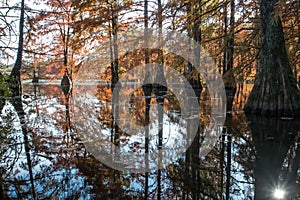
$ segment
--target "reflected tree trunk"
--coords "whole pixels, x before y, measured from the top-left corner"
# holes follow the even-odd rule
[[[160,200],[161,198],[161,191],[162,193],[161,189],[162,191],[161,184],[161,169],[158,169],[157,174],[157,186],[158,184],[157,188],[158,192],[157,195],[157,199]]]
[[[146,97],[145,120],[146,125],[145,128],[145,166],[147,171],[149,168],[149,154],[148,156],[149,150],[149,125],[148,127],[150,121],[149,119],[150,103],[151,99]],[[148,190],[149,186],[149,172],[146,172],[145,175],[145,199],[147,199],[149,194]]]
[[[200,165],[200,161],[199,154],[201,141],[200,134],[200,128],[198,128],[198,130],[194,138],[188,138],[193,140],[190,146],[187,150],[185,156],[185,169],[184,184],[186,189],[187,187],[187,191],[188,193],[186,194],[187,198],[190,194],[191,195],[193,199],[197,200],[201,198],[200,192],[201,186]],[[189,120],[188,123],[187,130],[188,134],[190,132],[194,132],[194,130],[192,130],[197,122],[194,120]]]
[[[159,142],[158,147],[162,147],[163,132],[162,128],[163,124],[163,109],[165,96],[167,93],[167,86],[166,88],[167,83],[164,74],[164,61],[163,50],[159,49],[158,57],[159,61],[158,61],[160,65],[157,73],[155,77],[154,83],[152,87],[154,95],[155,95],[157,103],[158,103],[158,111],[159,131]],[[162,20],[163,22],[162,15],[162,4],[161,0],[158,0],[158,17],[157,15],[158,21],[158,28],[159,26],[158,35],[159,41],[161,44],[162,40]],[[162,83],[163,84],[158,84],[158,83]]]
[[[225,199],[228,200],[230,199],[230,189],[232,182],[231,174],[232,156],[232,142],[233,138],[232,121],[232,117],[231,113],[227,113],[226,116],[225,121],[225,125],[222,129],[221,154],[221,162],[220,160],[221,166],[221,195],[223,200],[224,198],[223,192],[224,188],[224,166],[225,168],[226,177],[225,190]],[[226,156],[226,165],[225,162],[225,154]]]
[[[162,102],[160,101],[158,101],[159,105],[158,106],[158,170],[157,175],[158,193],[158,198],[156,199],[160,200],[161,198],[162,193],[161,180],[161,172],[162,164],[161,162],[162,158],[163,138],[163,118],[164,112],[163,110],[164,98],[162,98]]]
[[[225,141],[226,133],[226,129],[224,126],[222,130],[221,143],[221,151],[220,166],[221,170],[220,187],[220,197],[221,195],[223,200],[223,195],[224,179],[224,168],[225,158],[224,160],[225,152]]]
[[[36,199],[36,195],[35,188],[34,180],[32,168],[32,163],[31,159],[30,150],[29,142],[27,129],[25,127],[25,124],[22,124],[22,126],[24,126],[24,128],[22,128],[23,135],[24,139],[25,150],[26,154],[26,158],[29,172],[31,188],[32,195],[34,200]],[[23,120],[25,120],[24,118]]]
[[[163,106],[163,101],[162,103],[158,105],[158,132],[159,130],[158,137],[159,135],[158,142],[158,146],[160,150],[163,146],[163,117],[164,113]]]
[[[70,98],[71,94],[69,90],[69,93],[65,94],[64,93],[65,99],[65,107],[66,111],[65,116],[65,123],[64,134],[65,132],[64,139],[66,136],[66,143],[68,147],[70,141],[69,141],[71,136],[71,139],[73,139],[72,137],[74,136],[70,135],[71,124],[70,113]]]
[[[260,200],[268,199],[268,200],[273,198],[273,193],[276,187],[280,186],[286,186],[286,183],[283,183],[279,178],[283,164],[284,160],[286,157],[289,149],[293,142],[293,135],[297,133],[299,127],[295,120],[283,120],[276,118],[267,118],[259,116],[248,115],[247,118],[251,121],[250,126],[252,133],[253,138],[256,151],[256,165],[254,170],[255,182],[255,199]]]
[[[231,156],[232,137],[229,132],[229,134],[227,136],[227,158],[226,175],[226,198],[224,199],[229,200],[230,198],[230,194],[231,178],[231,158],[232,154]]]
[[[150,120],[149,118],[150,110],[150,104],[151,98],[148,97],[151,95],[152,89],[152,85],[147,85],[146,87],[144,84],[142,88],[144,93],[146,103],[145,106],[145,121],[146,125],[148,125]],[[146,48],[148,45],[148,36],[147,38],[148,32],[148,0],[145,0],[144,3],[144,41]],[[145,164],[147,171],[149,168],[149,155],[148,157],[149,149],[149,127],[145,125],[145,155],[146,155],[145,160]],[[148,187],[149,189],[149,172],[145,172],[145,191],[144,198],[147,199],[149,194]],[[147,65],[149,62],[149,52],[147,48],[143,51],[145,51],[145,64]],[[148,80],[149,76],[147,73],[144,82]]]
[[[25,114],[21,100],[21,93],[18,97],[14,97],[12,101],[12,105],[13,105],[18,115],[20,122],[23,135],[24,145],[26,157],[28,168],[30,180],[32,196],[33,196],[33,199],[36,199],[36,195],[35,190],[34,180],[32,168],[32,164],[30,151],[30,147],[28,135],[29,133],[27,129]]]
[[[149,149],[149,130],[148,126],[146,126],[145,135],[145,163],[146,170],[150,169],[149,168],[149,155],[148,157]],[[147,199],[149,194],[149,172],[145,172],[145,192],[144,196],[146,200]],[[149,114],[148,115],[149,117]],[[146,120],[147,122],[147,119]]]
[[[290,193],[291,198],[295,195],[299,195],[299,183],[297,186],[296,182],[297,184],[298,173],[299,168],[300,170],[300,136],[298,136],[295,147],[295,154],[290,171],[285,180],[287,187],[288,185],[288,190]]]
[[[193,184],[195,188],[195,189],[192,196],[193,196],[193,199],[198,200],[200,199],[200,190],[201,184],[200,169],[200,160],[199,156],[200,144],[200,139],[199,130],[195,137],[194,142],[194,144],[192,144],[192,156],[193,160],[192,171],[192,176]]]
[[[2,183],[3,185],[3,180],[1,180],[0,185],[0,199],[3,199],[4,197],[3,192],[3,188]]]

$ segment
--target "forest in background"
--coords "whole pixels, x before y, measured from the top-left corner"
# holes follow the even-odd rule
[[[214,59],[219,70],[227,82],[234,82],[241,86],[245,81],[253,81],[258,64],[260,45],[259,6],[257,1],[236,1],[232,0],[214,1],[173,1],[155,2],[149,1],[147,11],[147,17],[145,21],[145,6],[144,1],[72,1],[60,0],[40,1],[36,0],[25,2],[24,10],[24,35],[22,65],[22,74],[26,77],[33,77],[33,70],[37,72],[40,77],[46,77],[56,78],[61,76],[65,67],[76,70],[87,56],[104,41],[109,41],[113,35],[134,28],[142,27],[157,28],[159,23],[163,24],[161,28],[182,32],[199,42]],[[3,0],[1,4],[1,35],[0,39],[1,61],[2,69],[15,60],[18,40],[20,33],[19,23],[21,2],[17,2],[12,6],[12,2]],[[277,1],[275,11],[282,21],[287,52],[294,76],[298,80],[299,70],[299,1]],[[126,72],[126,68],[119,66],[119,73]],[[181,65],[179,70],[183,71],[187,66]],[[158,16],[161,11],[161,17]]]
[[[114,0],[106,1],[48,0],[49,1],[37,0],[14,2],[2,0],[0,9],[1,13],[1,26],[0,47],[2,71],[7,71],[6,67],[14,65],[13,74],[22,74],[23,79],[37,77],[47,79],[56,79],[62,76],[66,67],[71,75],[79,69],[90,54],[101,50],[101,43],[106,42],[111,43],[111,52],[99,52],[99,54],[109,54],[111,61],[111,66],[102,66],[105,75],[98,74],[103,78],[116,83],[119,77],[138,62],[136,57],[144,58],[146,63],[155,61],[155,55],[150,54],[143,51],[132,54],[132,58],[126,58],[133,63],[127,64],[119,58],[117,40],[117,35],[137,28],[148,29],[154,29],[171,30],[185,34],[193,40],[201,44],[213,59],[219,72],[223,75],[224,84],[237,90],[236,94],[244,103],[252,87],[244,89],[246,83],[253,83],[257,69],[259,69],[260,50],[262,49],[261,30],[261,19],[267,16],[261,16],[260,5],[258,1],[246,1],[224,0],[202,1],[204,0],[190,1],[175,0],[169,1],[118,1]],[[299,39],[300,33],[299,24],[300,0],[293,1],[272,1],[269,10],[274,20],[269,21],[270,26],[282,22],[283,27],[284,39],[288,60],[295,80],[300,76],[299,54]],[[168,62],[181,73],[201,84],[203,80],[188,62],[184,62],[175,56],[169,56],[164,62]],[[275,37],[269,39],[275,41]],[[273,69],[273,73],[279,70]]]

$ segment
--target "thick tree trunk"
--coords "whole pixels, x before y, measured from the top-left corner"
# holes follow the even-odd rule
[[[300,92],[296,84],[297,84],[292,72],[291,66],[290,66],[286,50],[282,25],[281,20],[277,13],[278,6],[276,6],[279,0],[260,0],[261,41],[261,52],[259,66],[255,82],[254,87],[245,106],[245,112],[251,113],[255,113],[263,115],[282,116],[289,116],[300,115]]]

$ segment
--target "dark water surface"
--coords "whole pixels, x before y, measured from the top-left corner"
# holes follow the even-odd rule
[[[200,124],[196,135],[187,151],[180,155],[175,155],[172,163],[162,169],[156,169],[142,173],[131,173],[125,170],[119,171],[111,168],[102,163],[85,147],[86,138],[80,137],[82,129],[89,130],[91,135],[95,129],[90,123],[97,123],[97,130],[103,132],[103,140],[110,139],[112,146],[105,146],[107,152],[113,151],[115,145],[120,146],[123,152],[134,152],[157,151],[158,145],[158,134],[151,131],[161,126],[156,121],[158,105],[151,100],[150,122],[150,140],[147,147],[142,137],[128,135],[119,130],[117,135],[112,113],[111,93],[110,88],[104,85],[97,87],[95,98],[87,103],[92,103],[93,107],[87,105],[80,107],[72,94],[63,94],[59,85],[24,85],[22,102],[26,116],[25,123],[27,134],[22,132],[19,119],[12,105],[7,103],[2,112],[0,124],[1,160],[0,166],[1,176],[1,199],[151,199],[275,199],[274,193],[277,188],[285,192],[282,199],[300,199],[300,120],[287,118],[277,119],[252,116],[246,116],[241,112],[235,112],[227,116],[224,126],[216,127],[220,132],[217,143],[211,147],[207,155],[200,154],[205,146],[202,142],[207,133],[207,127],[210,121],[209,106],[200,111]],[[165,101],[163,121],[162,125],[163,129],[162,146],[175,146],[181,144],[180,138],[190,131],[184,128],[186,122],[181,119],[179,101],[170,94]],[[121,111],[120,118],[125,124],[133,121],[139,125],[143,125],[147,122],[144,109],[145,101],[139,98],[140,92],[136,91],[129,106],[131,110],[131,119],[125,118]],[[86,116],[86,123],[77,120],[81,116]],[[202,97],[200,103],[205,104],[205,97]]]

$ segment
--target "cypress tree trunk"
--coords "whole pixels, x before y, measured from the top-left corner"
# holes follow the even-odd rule
[[[225,3],[224,9],[225,11],[224,15],[225,36],[224,34],[225,44],[224,50],[223,67],[223,79],[225,86],[226,93],[227,99],[227,107],[226,105],[227,112],[232,110],[234,98],[236,91],[236,83],[234,75],[233,67],[234,61],[234,38],[235,16],[235,2],[234,0],[230,0],[230,16],[229,33],[229,35],[227,31],[228,27],[227,16],[228,15],[227,8],[227,4],[228,2]]]
[[[145,99],[146,102],[145,107],[145,121],[146,125],[148,125],[150,121],[150,105],[151,99],[147,96],[150,96],[152,92],[152,84],[148,84],[142,86],[143,91],[146,98]],[[144,3],[144,43],[146,47],[148,47],[148,36],[147,38],[148,32],[148,0],[145,0]],[[149,166],[149,158],[147,155],[149,152],[149,127],[145,125],[145,152],[146,154],[145,159],[146,167],[148,170]],[[144,199],[148,199],[149,191],[149,174],[147,171],[145,174],[145,186]],[[147,48],[143,49],[145,53],[145,64],[149,64],[149,52]],[[144,80],[144,82],[149,81],[146,79],[150,77],[147,73],[146,76]]]
[[[117,124],[117,120],[119,120],[119,107],[118,103],[119,99],[119,93],[120,89],[119,87],[115,87],[119,80],[119,61],[118,56],[119,58],[118,38],[118,5],[116,0],[112,1],[111,10],[112,14],[111,27],[111,34],[113,34],[109,37],[112,37],[110,42],[112,42],[110,45],[111,51],[111,55],[113,59],[111,65],[111,89],[112,91],[115,95],[113,99],[112,100],[112,112],[114,113],[114,117],[113,121],[115,132],[114,141],[116,142],[119,136],[118,134],[119,130],[119,128]],[[117,141],[116,145],[120,144]]]
[[[186,9],[187,18],[187,22],[185,23],[189,24],[187,29],[188,35],[191,39],[189,42],[190,46],[192,40],[200,45],[202,37],[201,23],[202,21],[201,14],[202,16],[202,4],[201,0],[196,0],[198,1],[189,1],[186,3],[187,11]],[[194,90],[195,93],[197,97],[199,97],[202,90],[202,85],[200,81],[200,74],[198,73],[195,75],[197,76],[193,75],[193,67],[195,68],[199,67],[201,63],[200,62],[201,58],[200,57],[201,48],[196,46],[192,47],[194,56],[194,60],[193,65],[188,59],[188,64],[187,69],[184,70],[184,73],[187,77],[187,79]]]
[[[11,85],[12,95],[13,97],[20,96],[21,94],[21,78],[20,80],[21,73],[20,73],[22,65],[23,44],[24,38],[23,40],[24,30],[24,23],[25,5],[25,0],[21,0],[20,14],[19,31],[19,38],[18,45],[17,56],[15,64],[10,75],[11,79]]]
[[[202,14],[202,4],[201,0],[198,0],[198,1],[194,3],[196,4],[192,10],[192,15],[195,16],[199,15],[199,16],[196,21],[195,19],[192,29],[192,32],[194,41],[200,44],[202,39],[202,32],[201,28],[202,18],[200,17]],[[200,75],[198,72],[197,77],[194,77],[189,80],[194,90],[197,97],[199,97],[201,93],[202,89],[202,86],[200,80]],[[200,59],[201,52],[201,50],[200,46],[196,46],[194,49],[195,65],[196,68],[200,66],[201,62],[200,64],[201,57]]]
[[[13,76],[20,79],[20,72],[22,64],[22,58],[23,48],[23,44],[24,26],[24,18],[25,8],[25,4],[24,0],[21,1],[20,14],[19,31],[19,35],[18,48],[16,61],[11,73],[11,76]]]
[[[158,105],[160,105],[158,108],[158,116],[159,130],[158,137],[159,135],[158,147],[162,149],[163,131],[163,109],[165,96],[167,93],[167,86],[166,88],[167,83],[164,74],[164,60],[163,49],[159,49],[158,53],[159,65],[157,74],[156,74],[153,86],[153,93],[155,94]],[[162,2],[163,1],[159,0],[157,1],[158,5],[158,12],[157,16],[158,20],[158,38],[160,44],[162,41],[162,27],[163,17]],[[163,85],[157,84],[159,83],[163,83]]]
[[[118,37],[118,14],[115,7],[116,7],[116,3],[115,1],[112,7],[111,6],[112,14],[112,35],[112,41],[113,55],[112,72],[111,85],[112,83],[112,88],[113,90],[115,86],[119,80],[118,73],[118,63],[119,65],[118,58],[118,43],[117,45]]]
[[[253,89],[245,106],[245,112],[251,113],[255,113],[263,115],[282,116],[289,116],[300,115],[300,92],[290,66],[286,50],[284,36],[281,19],[277,14],[278,4],[278,0],[260,0],[260,6],[261,38],[261,47],[259,67]]]

